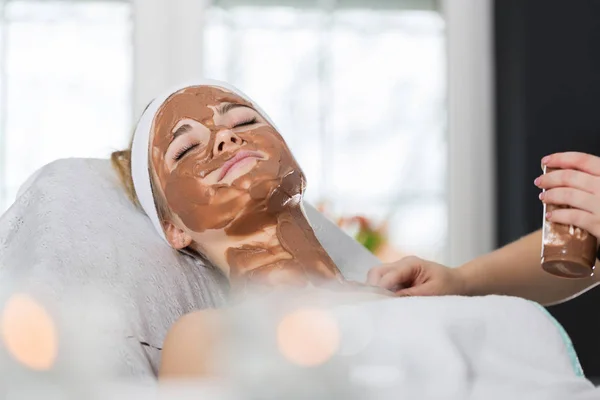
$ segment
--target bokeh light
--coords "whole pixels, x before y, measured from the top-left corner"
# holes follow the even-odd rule
[[[41,371],[50,369],[54,365],[58,351],[58,338],[56,326],[48,312],[32,298],[25,294],[15,294],[9,298],[2,313],[1,328],[3,343],[10,355],[16,360],[30,369]]]
[[[339,328],[336,320],[326,311],[318,309],[300,309],[292,312],[283,317],[277,328],[277,341],[280,352],[286,359],[295,364],[306,367],[313,367],[324,363],[332,357],[338,349],[340,340]]]

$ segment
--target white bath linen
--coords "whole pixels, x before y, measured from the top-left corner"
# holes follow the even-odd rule
[[[593,385],[583,377],[578,376],[562,334],[554,323],[538,305],[519,298],[499,296],[472,297],[403,298],[358,305],[355,312],[370,316],[373,321],[375,339],[365,348],[362,362],[377,366],[398,365],[396,391],[405,394],[405,398],[443,398],[448,395],[456,399],[570,399],[577,395],[590,395],[594,389]]]
[[[114,377],[131,376],[153,377],[158,368],[162,343],[169,328],[177,318],[191,310],[222,306],[226,301],[226,282],[216,270],[173,250],[158,236],[149,219],[132,204],[126,196],[108,160],[90,159],[64,159],[52,163],[39,170],[22,188],[16,201],[0,219],[0,303],[16,291],[29,293],[66,321],[65,329],[76,329],[83,324],[102,341],[102,361],[103,367],[113,364],[108,370]],[[306,204],[306,211],[319,240],[348,279],[364,280],[368,269],[379,263],[377,259],[312,207]]]
[[[100,385],[105,379],[136,376],[152,379],[157,369],[162,341],[169,327],[180,315],[195,309],[218,306],[225,303],[224,282],[219,273],[170,249],[156,234],[149,220],[133,206],[125,196],[107,160],[71,159],[52,163],[41,170],[22,191],[16,202],[0,219],[0,305],[17,292],[31,294],[54,318],[58,330],[59,350],[53,373],[75,382],[93,382]],[[299,368],[284,364],[268,375],[292,399],[312,391],[319,393],[334,392],[347,398],[388,398],[577,399],[597,395],[590,383],[575,374],[567,347],[556,325],[534,304],[518,299],[494,296],[481,298],[405,298],[372,302],[337,308],[332,314],[338,319],[341,333],[340,351],[329,362],[318,368]],[[347,276],[361,279],[378,260],[308,206],[307,212],[320,240]],[[25,382],[30,375],[0,345],[0,371],[6,383]],[[267,359],[269,352],[267,336],[264,341],[248,341],[251,350]]]
[[[223,368],[231,374],[229,387],[236,388],[238,393],[252,393],[256,398],[383,399],[483,399],[559,400],[595,398],[598,394],[592,383],[581,376],[573,365],[570,350],[556,324],[539,305],[519,298],[502,296],[466,297],[449,296],[445,297],[396,298],[319,309],[327,314],[337,327],[339,338],[335,353],[325,363],[312,367],[298,366],[293,362],[303,357],[285,351],[295,339],[292,332],[286,332],[288,342],[282,341],[280,328],[283,320],[297,309],[297,305],[282,313],[282,301],[266,301],[262,304],[242,307],[237,314],[233,337],[225,347],[230,363]],[[322,323],[313,329],[323,335],[331,336],[331,325]],[[312,337],[297,324],[298,329],[311,344]],[[304,351],[327,348],[326,344],[314,346]]]

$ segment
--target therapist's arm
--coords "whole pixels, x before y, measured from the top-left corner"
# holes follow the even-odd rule
[[[368,282],[395,291],[400,296],[480,295],[497,294],[517,296],[532,300],[545,305],[553,304],[568,300],[600,282],[599,277],[572,280],[553,276],[543,270],[541,266],[541,256],[542,236],[541,231],[537,231],[504,247],[457,268],[449,268],[415,257],[408,257],[397,262],[376,267],[369,271]],[[559,169],[537,178],[535,184],[541,189],[546,189],[540,197],[544,203],[568,206],[545,216],[552,222],[577,226],[600,238],[600,158],[589,154],[569,152],[554,154],[543,159],[542,163],[548,167]],[[598,262],[596,266],[597,275],[600,275]]]
[[[523,297],[546,305],[555,304],[567,300],[579,294],[599,282],[598,276],[582,279],[568,279],[556,277],[544,271],[540,262],[542,234],[539,230],[493,252],[478,258],[456,269],[456,272],[460,274],[464,283],[465,294],[470,295],[502,294]],[[600,267],[597,262],[596,267]]]
[[[597,277],[575,280],[554,277],[540,268],[541,231],[537,231],[497,251],[473,261],[459,268],[465,279],[467,292],[477,294],[488,292],[493,293],[505,293],[523,297],[537,301],[543,304],[550,304],[567,300],[599,282]],[[538,177],[535,181],[536,186],[545,190],[540,198],[544,203],[568,206],[567,208],[553,211],[551,215],[546,216],[550,221],[579,227],[586,230],[596,237],[600,237],[600,158],[589,154],[570,152],[554,154],[544,158],[541,164],[560,169]]]
[[[574,297],[600,281],[596,276],[583,279],[568,279],[556,277],[544,271],[541,266],[541,231],[537,231],[506,246],[456,268],[449,268],[433,262],[414,257],[406,257],[396,262],[375,267],[369,271],[368,283],[395,291],[398,296],[423,296],[466,295],[475,296],[495,294],[521,297],[546,305],[556,304]]]
[[[487,255],[474,260],[458,269],[464,278],[465,290],[468,294],[478,295],[492,293],[519,296],[547,305],[565,301],[579,294],[600,281],[598,276],[582,279],[568,279],[556,277],[545,272],[540,265],[542,234],[540,230]],[[579,227],[586,230],[596,237],[600,237],[600,158],[589,154],[571,152],[554,154],[544,158],[542,164],[559,170],[542,175],[535,180],[535,185],[546,190],[540,199],[546,203],[568,206],[568,208],[554,211],[547,217],[550,221]]]

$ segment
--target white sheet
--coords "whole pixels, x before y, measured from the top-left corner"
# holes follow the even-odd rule
[[[33,294],[43,303],[57,312],[72,310],[75,316],[110,303],[111,317],[103,323],[99,319],[87,321],[96,328],[97,336],[108,338],[103,355],[115,361],[109,371],[112,376],[131,376],[154,377],[160,361],[160,347],[169,328],[180,316],[193,310],[220,306],[226,303],[226,283],[222,276],[212,268],[172,250],[156,233],[148,218],[133,205],[126,196],[108,160],[92,159],[66,159],[51,163],[35,173],[21,189],[17,200],[0,219],[0,308],[7,295],[16,290]],[[312,207],[306,204],[306,211],[319,239],[344,274],[351,279],[364,280],[368,269],[380,263],[377,259]],[[102,293],[102,298],[85,295],[85,293]]]
[[[78,358],[67,351],[57,364],[69,377],[102,366],[108,377],[152,377],[158,365],[163,338],[173,321],[190,310],[222,305],[225,301],[219,276],[214,271],[171,250],[155,234],[150,222],[127,200],[106,160],[76,160],[57,161],[43,169],[0,220],[0,305],[15,290],[31,293],[51,312],[64,313],[56,319],[76,324],[69,334],[67,325],[61,325],[62,351],[83,347],[76,344],[77,325],[81,330],[81,343],[89,343],[87,356]],[[338,355],[322,368],[297,370],[290,374],[283,364],[273,370],[270,381],[285,384],[282,388],[292,395],[312,390],[333,390],[348,396],[335,398],[420,398],[424,391],[438,398],[476,398],[573,399],[593,393],[591,384],[575,375],[564,343],[555,325],[534,304],[512,298],[489,297],[476,299],[446,297],[442,298],[405,298],[341,308],[338,312],[361,324],[341,326],[346,338],[371,326],[373,338],[363,352],[353,356]],[[347,276],[360,279],[377,260],[313,209],[308,208],[309,217],[315,226],[318,237]],[[14,382],[11,377],[21,371],[5,352],[0,352],[0,370],[5,382]],[[246,349],[268,357],[258,334]],[[371,395],[360,397],[370,376],[378,388],[371,388]]]
[[[277,345],[276,330],[281,317],[274,318],[261,327],[259,315],[248,306],[237,316],[243,320],[234,327],[239,333],[229,367],[239,392],[258,394],[279,392],[280,398],[409,399],[529,399],[559,400],[585,398],[598,394],[593,385],[574,370],[568,348],[555,324],[537,304],[521,299],[503,296],[472,297],[448,297],[404,298],[372,301],[354,305],[333,307],[331,315],[339,326],[340,344],[337,352],[327,363],[315,368],[296,367],[282,356]],[[280,302],[263,305],[264,309],[281,309]]]

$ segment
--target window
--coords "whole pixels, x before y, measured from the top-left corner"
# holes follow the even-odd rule
[[[107,157],[111,151],[126,147],[132,127],[131,104],[132,80],[132,30],[131,5],[125,1],[104,1],[6,0],[0,24],[2,30],[2,55],[0,59],[0,115],[2,127],[0,131],[0,213],[12,203],[19,187],[36,169],[53,160],[66,157]]]
[[[308,179],[307,199],[313,203],[327,202],[334,216],[366,215],[378,223],[387,223],[390,241],[398,250],[440,260],[447,244],[447,158],[444,21],[436,9],[403,9],[303,8],[272,6],[245,6],[240,2],[217,2],[205,13],[204,56],[204,73],[208,77],[229,81],[246,92],[268,112],[294,152]],[[407,2],[382,2],[401,5]]]
[[[474,2],[449,0],[175,0],[0,0],[0,213],[11,203],[19,186],[39,167],[60,157],[103,157],[127,144],[135,118],[155,95],[174,84],[202,75],[230,81],[251,95],[271,114],[310,179],[307,199],[314,203],[326,202],[332,217],[364,214],[388,226],[391,242],[397,249],[457,265],[493,249],[493,142],[491,1]]]

